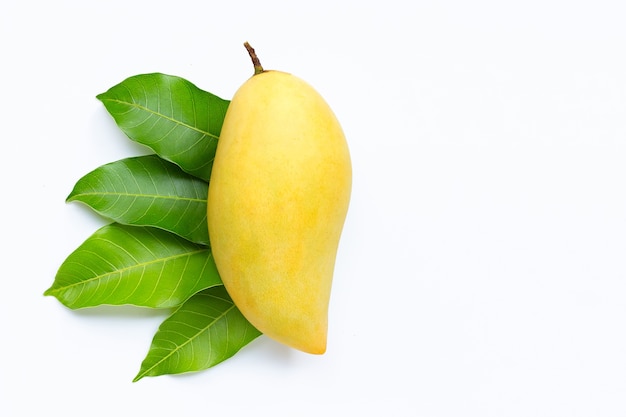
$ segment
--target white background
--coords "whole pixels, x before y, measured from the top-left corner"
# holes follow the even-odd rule
[[[2,262],[0,316],[0,416],[172,416],[205,415],[342,416],[625,416],[626,408],[626,6],[623,1],[351,1],[141,1],[3,1],[0,7],[0,73]],[[265,68],[292,72],[314,85],[333,107],[344,127],[352,151],[354,175],[353,197],[338,256],[331,303],[328,353],[320,357],[299,353],[261,337],[218,367],[194,374],[132,380],[165,313],[131,308],[99,308],[74,313],[44,294],[63,259],[104,222],[81,205],[64,203],[76,180],[97,166],[146,151],[124,138],[95,96],[129,76],[154,71],[185,77],[203,89],[228,99],[253,71],[242,42],[254,45]]]

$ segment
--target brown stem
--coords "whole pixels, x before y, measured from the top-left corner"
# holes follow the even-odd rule
[[[257,75],[263,72],[264,72],[264,70],[257,55],[256,54],[254,48],[247,42],[245,42],[244,45],[248,52],[254,66],[254,75]]]

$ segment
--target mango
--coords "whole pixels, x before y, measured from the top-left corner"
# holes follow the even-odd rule
[[[207,216],[210,243],[215,262],[226,289],[243,315],[261,332],[283,344],[311,354],[323,354],[327,349],[328,315],[331,289],[338,247],[349,205],[352,181],[351,159],[345,135],[335,114],[316,90],[303,80],[289,73],[263,69],[253,48],[245,42],[256,71],[235,93],[227,110],[217,148],[209,184]]]

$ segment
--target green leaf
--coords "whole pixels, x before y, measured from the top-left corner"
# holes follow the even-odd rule
[[[124,159],[104,165],[87,174],[78,181],[66,201],[79,201],[86,204],[100,214],[119,223],[135,225],[152,226],[167,230],[194,242],[209,245],[209,240],[206,217],[208,186],[207,182],[184,172],[177,166],[155,155],[149,155]]]
[[[208,246],[194,244],[174,234],[157,228],[121,225],[115,223],[103,227],[97,231],[67,257],[59,269],[52,285],[44,294],[54,296],[67,307],[74,309],[105,304],[114,305],[128,304],[147,307],[162,308],[177,306],[199,291],[222,283]]]
[[[222,285],[198,293],[183,304],[168,318],[162,323],[155,335],[147,355],[141,365],[140,370],[133,381],[137,381],[146,376],[153,376],[191,372],[207,369],[231,357],[261,333],[247,321],[233,303]]]
[[[104,105],[124,133],[132,140],[152,148],[159,156],[178,165],[186,172],[208,181],[209,179],[218,139],[229,102],[201,89],[183,78],[157,73],[132,76],[97,97]]]

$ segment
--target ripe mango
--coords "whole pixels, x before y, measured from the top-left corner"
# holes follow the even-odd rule
[[[327,349],[328,310],[336,255],[350,200],[352,177],[350,154],[343,131],[334,113],[322,97],[306,82],[286,72],[263,70],[253,49],[245,43],[255,66],[255,74],[236,91],[227,110],[217,148],[209,185],[207,214],[210,243],[216,264],[225,287],[242,314],[260,331],[279,342],[308,353],[323,354]]]

